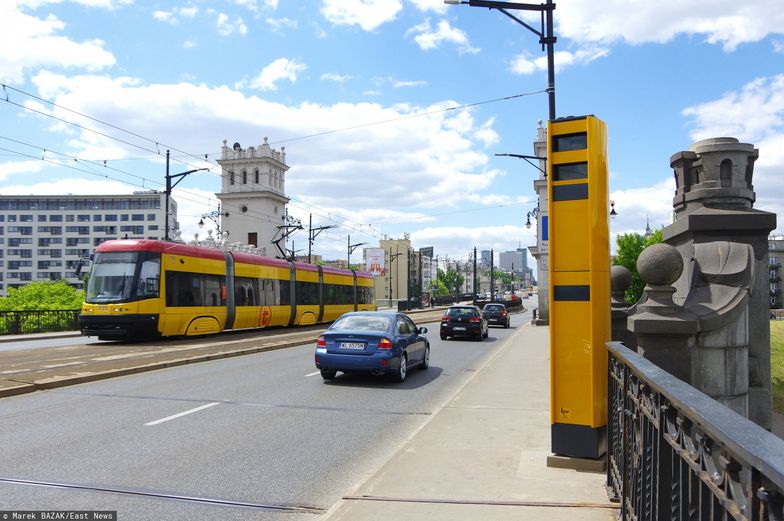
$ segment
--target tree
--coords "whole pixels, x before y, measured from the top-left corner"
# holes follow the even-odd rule
[[[54,282],[34,282],[18,288],[8,288],[8,296],[0,299],[0,310],[9,311],[46,310],[54,310],[77,309],[81,306],[84,300],[84,291],[77,290],[63,281]]]
[[[446,272],[440,269],[439,268],[438,273],[439,294],[459,293],[464,281],[464,277],[454,270],[450,269]],[[441,293],[441,288],[442,284],[446,289],[446,293]]]
[[[613,265],[620,265],[626,267],[632,274],[632,282],[625,292],[625,301],[629,303],[634,303],[639,300],[645,287],[645,283],[638,275],[636,266],[639,255],[648,246],[662,242],[662,231],[658,230],[647,238],[637,233],[624,234],[617,237],[617,255],[613,260]]]

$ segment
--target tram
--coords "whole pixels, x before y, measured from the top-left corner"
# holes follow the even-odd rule
[[[102,339],[130,339],[213,334],[227,330],[303,325],[333,321],[345,312],[375,310],[373,278],[369,273],[319,266],[245,253],[157,240],[112,240],[99,244],[94,255],[79,320],[81,334]]]

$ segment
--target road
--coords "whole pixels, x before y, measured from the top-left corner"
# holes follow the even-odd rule
[[[313,364],[313,344],[155,371],[1,399],[0,409],[0,509],[30,510],[45,509],[118,510],[120,519],[313,520],[391,457],[395,450],[452,397],[516,329],[530,320],[530,312],[513,316],[512,329],[491,328],[490,338],[483,342],[439,340],[437,323],[428,324],[432,366],[426,371],[412,371],[403,385],[377,377],[339,376],[334,382],[323,383]]]

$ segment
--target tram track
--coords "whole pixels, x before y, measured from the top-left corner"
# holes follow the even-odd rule
[[[52,488],[96,493],[100,493],[187,502],[227,507],[235,507],[266,511],[322,515],[329,509],[325,507],[304,504],[261,502],[201,496],[177,493],[169,491],[158,491],[106,485],[88,484],[35,480],[4,477],[0,477],[0,484]]]

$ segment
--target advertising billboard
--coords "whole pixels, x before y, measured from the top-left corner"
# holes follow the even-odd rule
[[[365,250],[366,259],[366,271],[375,277],[385,276],[385,250],[381,248],[369,248]]]

